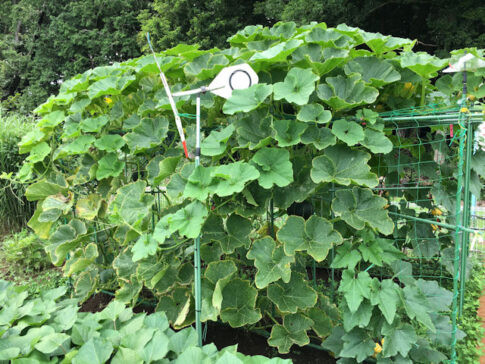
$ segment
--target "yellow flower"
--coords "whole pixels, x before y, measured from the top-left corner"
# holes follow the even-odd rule
[[[438,229],[438,226],[434,224],[431,224],[431,226],[434,232],[435,231]]]
[[[434,208],[431,212],[433,216],[440,216],[442,215],[442,211],[439,209],[438,208]]]
[[[114,101],[109,97],[105,97],[104,100],[108,105],[112,103]]]
[[[381,343],[383,347],[384,345],[385,338],[382,338]]]
[[[477,98],[473,95],[468,95],[468,99],[471,101],[473,101]]]
[[[377,342],[374,349],[374,353],[377,354],[381,353],[382,352],[382,348],[380,344],[378,343]]]
[[[461,113],[465,113],[469,112],[469,109],[465,107],[462,107],[460,110]]]
[[[404,89],[409,90],[413,87],[412,83],[410,82],[406,82],[404,85]]]

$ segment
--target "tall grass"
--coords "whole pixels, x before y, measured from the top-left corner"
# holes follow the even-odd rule
[[[10,172],[16,173],[21,166],[26,156],[18,153],[18,143],[22,137],[24,135],[33,129],[34,123],[34,118],[29,116],[3,112],[0,108],[0,174],[3,172],[9,173]],[[34,208],[33,204],[28,202],[24,197],[25,187],[19,184],[12,184],[8,181],[0,180],[0,235],[5,235],[19,230],[24,227],[32,215]]]

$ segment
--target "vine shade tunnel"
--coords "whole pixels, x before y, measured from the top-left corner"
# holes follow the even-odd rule
[[[279,23],[272,28],[248,27],[229,39],[231,49],[199,50],[196,46],[182,45],[155,55],[174,92],[203,86],[229,64],[248,63],[258,74],[259,84],[237,91],[225,102],[206,93],[200,97],[202,133],[200,166],[182,157],[183,152],[171,114],[171,108],[152,55],[88,71],[63,84],[61,92],[36,109],[42,117],[34,131],[23,138],[19,149],[29,155],[17,178],[30,183],[25,195],[39,204],[29,226],[46,241],[51,258],[73,281],[73,294],[85,299],[98,289],[114,290],[117,301],[135,305],[140,295],[154,299],[175,329],[195,323],[193,241],[200,235],[202,322],[219,320],[231,326],[258,329],[272,327],[267,342],[282,354],[311,342],[324,347],[345,362],[361,362],[374,356],[378,361],[457,362],[454,346],[463,335],[457,328],[461,298],[465,292],[466,250],[470,231],[466,210],[460,211],[461,201],[480,191],[478,178],[483,175],[484,152],[470,153],[472,130],[483,118],[481,103],[470,104],[466,113],[456,106],[462,86],[460,76],[441,76],[434,85],[430,82],[448,61],[412,51],[413,41],[366,32],[344,25],[329,29],[324,23],[298,27],[293,23]],[[182,116],[192,116],[196,106],[188,96],[175,101]],[[483,74],[469,73],[470,92],[480,96],[483,91]],[[184,121],[189,151],[195,148],[195,120],[185,117]],[[297,214],[294,203],[312,207],[310,214]],[[419,108],[424,101],[438,103]],[[450,138],[450,124],[454,125],[454,136]]]

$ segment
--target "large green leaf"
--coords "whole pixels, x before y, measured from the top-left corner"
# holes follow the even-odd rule
[[[247,254],[247,258],[254,260],[254,265],[258,270],[255,276],[255,283],[257,288],[260,289],[265,288],[269,284],[278,280],[281,278],[283,282],[288,283],[291,276],[291,265],[294,261],[294,256],[286,256],[281,246],[277,247],[275,242],[271,237],[267,236],[267,237],[260,239],[254,241],[252,246]]]
[[[103,136],[99,139],[95,141],[95,145],[98,149],[103,150],[110,152],[115,152],[125,145],[125,141],[120,135],[114,134],[112,135],[105,135]]]
[[[49,155],[51,151],[51,147],[45,142],[41,142],[33,147],[30,152],[30,155],[25,159],[31,163],[35,163],[43,161],[45,157]]]
[[[215,194],[222,197],[231,195],[235,193],[241,192],[244,188],[247,182],[257,179],[261,175],[254,166],[242,161],[225,165],[221,165],[211,168],[211,175],[213,182],[210,187],[210,191]]]
[[[107,116],[103,115],[99,116],[90,118],[87,118],[81,121],[80,125],[80,129],[85,132],[96,133],[100,132],[103,127],[107,124],[109,120]]]
[[[275,185],[283,187],[289,184],[293,181],[293,172],[292,165],[289,159],[289,151],[284,149],[272,148],[264,148],[259,150],[253,157],[251,161],[256,166],[260,173],[258,180],[259,183],[263,188],[268,189]]]
[[[201,151],[202,155],[211,156],[216,156],[222,154],[226,150],[227,146],[227,141],[232,135],[235,129],[234,125],[232,123],[220,131],[212,131],[209,135],[201,144]]]
[[[366,224],[382,233],[387,235],[392,233],[394,229],[394,224],[388,215],[387,210],[383,208],[387,204],[387,200],[374,194],[370,189],[365,189],[357,187],[353,187],[353,189],[337,190],[335,194],[336,196],[332,203],[332,210],[335,214],[343,219],[349,225],[358,230],[363,230]]]
[[[404,305],[406,312],[410,319],[415,319],[415,318],[432,332],[436,332],[436,329],[430,317],[430,313],[435,311],[434,305],[428,301],[425,295],[416,287],[407,286],[403,289],[404,295]]]
[[[315,82],[320,78],[310,70],[295,67],[290,70],[286,76],[284,82],[279,82],[274,85],[274,96],[275,100],[285,99],[289,102],[299,105],[303,105],[307,104],[310,96],[315,90]]]
[[[278,352],[283,354],[288,353],[292,345],[296,344],[300,346],[304,346],[308,344],[310,340],[307,334],[307,331],[313,323],[311,319],[299,313],[294,314],[289,314],[283,317],[283,325],[276,324],[272,328],[270,337],[268,340],[268,344],[278,348]]]
[[[272,117],[266,108],[262,108],[252,112],[235,122],[236,127],[237,141],[241,148],[247,148],[251,150],[258,149],[265,146],[270,143],[273,134],[273,130],[271,126],[272,122]]]
[[[276,62],[282,62],[286,61],[287,56],[289,55],[303,43],[302,40],[292,39],[286,42],[282,42],[268,49],[261,52],[255,53],[250,59],[251,62],[253,62],[257,70],[263,67],[260,63],[272,64]]]
[[[386,154],[392,152],[393,145],[391,141],[387,138],[383,132],[379,131],[369,128],[364,128],[364,140],[359,142],[364,146],[369,149],[373,153],[382,153]]]
[[[199,236],[203,224],[208,214],[206,206],[198,201],[194,201],[176,212],[165,216],[160,220],[168,225],[170,233],[178,231],[182,235],[188,237],[186,238],[194,239]]]
[[[273,120],[273,127],[276,132],[275,138],[278,142],[278,147],[286,147],[294,145],[300,143],[302,135],[307,128],[306,124],[293,120]]]
[[[372,317],[373,310],[373,306],[367,301],[369,300],[364,300],[359,306],[359,307],[355,312],[351,312],[348,307],[344,305],[342,309],[342,316],[344,329],[348,332],[352,330],[354,327],[365,328],[369,326],[370,321]]]
[[[326,219],[313,215],[306,222],[302,217],[296,216],[289,216],[286,222],[277,233],[278,240],[283,243],[286,254],[290,255],[294,255],[296,251],[302,251],[306,250],[317,262],[324,260],[332,246],[342,242],[342,235],[333,229],[333,225]]]
[[[378,184],[377,176],[370,172],[370,168],[367,163],[371,156],[367,153],[351,149],[342,145],[325,148],[325,154],[314,158],[312,163],[311,178],[315,183],[328,182],[334,182],[343,185],[348,185],[352,183],[373,187]]]
[[[158,117],[156,118],[144,118],[138,126],[134,128],[132,132],[125,135],[124,138],[133,154],[140,153],[147,149],[160,145],[167,136],[169,121],[164,117]]]
[[[199,165],[194,169],[192,173],[187,180],[183,194],[185,198],[186,197],[201,200],[199,201],[204,201],[208,196],[211,191],[211,185],[215,183],[211,175],[213,168]]]
[[[95,137],[91,135],[81,135],[71,142],[72,143],[62,145],[56,152],[54,159],[59,159],[71,155],[75,155],[88,153],[89,149],[94,141],[95,141]]]
[[[223,113],[231,115],[237,112],[248,112],[256,108],[262,104],[269,95],[273,92],[273,88],[271,85],[263,84],[257,84],[245,89],[237,89],[233,91],[232,95],[225,103],[223,107]]]
[[[147,166],[148,178],[149,183],[155,186],[158,186],[164,180],[171,175],[175,170],[181,157],[179,156],[170,157],[166,157],[162,155],[158,155],[149,162]]]
[[[149,256],[155,255],[157,250],[158,244],[157,240],[150,234],[143,234],[138,240],[132,248],[133,258],[132,258],[134,262],[138,261]]]
[[[357,57],[345,65],[344,69],[347,75],[351,75],[353,73],[359,74],[365,82],[375,87],[381,87],[387,84],[401,80],[401,75],[389,62],[373,57]]]
[[[137,78],[133,75],[128,76],[111,76],[107,77],[95,82],[88,87],[88,95],[90,99],[93,99],[100,96],[109,95],[118,95]]]
[[[354,108],[361,105],[370,104],[374,102],[379,94],[378,90],[365,84],[358,75],[353,74],[348,77],[343,76],[329,77],[326,78],[326,84],[322,84],[318,86],[317,93],[318,97],[336,111]]]
[[[438,71],[445,67],[448,62],[446,59],[440,59],[434,56],[428,54],[424,52],[404,52],[400,57],[400,61],[401,67],[410,69],[416,73],[423,78],[427,78],[434,75]]]
[[[292,272],[290,281],[287,283],[278,282],[270,284],[267,289],[268,297],[271,301],[275,303],[281,312],[296,313],[299,309],[303,310],[315,306],[317,299],[317,294],[305,281],[302,274],[296,272]]]
[[[221,54],[213,55],[209,53],[206,53],[194,59],[184,67],[184,71],[187,76],[195,77],[200,80],[203,80],[214,77],[222,68],[230,62],[227,57]]]
[[[30,185],[26,190],[25,194],[26,198],[30,201],[34,201],[41,200],[49,196],[54,195],[61,193],[63,194],[67,192],[67,186],[62,181],[58,181],[63,184],[61,185],[55,182],[44,179]]]
[[[111,177],[117,177],[122,173],[126,163],[119,160],[116,153],[108,153],[98,161],[98,167],[96,171],[96,179],[100,180]]]
[[[77,354],[72,361],[73,364],[102,364],[106,362],[110,357],[113,351],[113,346],[107,341],[101,338],[93,337],[84,344],[79,350]]]
[[[414,329],[410,324],[406,324],[401,327],[391,327],[383,332],[385,336],[385,340],[382,353],[384,357],[389,357],[397,355],[399,352],[403,357],[407,357],[409,352],[413,346],[417,341],[418,338]]]
[[[223,298],[222,305],[221,318],[223,322],[228,322],[233,327],[240,327],[246,325],[257,323],[261,318],[261,314],[260,310],[255,308],[256,301],[258,293],[256,289],[250,286],[249,281],[236,278],[227,283],[222,291]]]
[[[344,358],[355,358],[358,363],[363,362],[367,358],[373,355],[374,351],[375,343],[369,336],[364,329],[355,328],[350,332],[344,335],[342,338],[344,342],[342,349],[338,355]]]
[[[338,291],[343,293],[347,303],[350,312],[355,313],[359,307],[363,300],[365,298],[369,299],[371,295],[371,288],[372,280],[367,272],[360,272],[355,278],[355,271],[348,269],[342,272],[342,279]]]
[[[373,279],[372,286],[372,293],[370,297],[372,305],[377,305],[387,321],[391,325],[393,323],[397,308],[400,301],[399,292],[400,287],[390,279],[385,279],[380,282],[376,279]]]
[[[371,50],[378,54],[385,53],[396,49],[403,48],[404,50],[408,50],[412,48],[416,42],[409,39],[389,36],[384,36],[379,33],[374,33],[362,31],[361,32],[363,40]]]
[[[131,183],[119,188],[114,199],[109,205],[110,219],[114,223],[127,226],[136,231],[140,228],[143,221],[151,211],[151,207],[155,200],[154,196],[145,193],[146,185],[145,181],[136,181],[138,182]]]

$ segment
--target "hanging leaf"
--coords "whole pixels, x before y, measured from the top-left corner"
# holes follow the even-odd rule
[[[278,348],[278,352],[284,354],[289,352],[292,345],[295,344],[301,346],[307,345],[310,341],[307,332],[313,323],[311,319],[299,313],[295,314],[290,314],[283,317],[283,325],[276,324],[272,328],[270,337],[268,340],[268,345]]]
[[[154,196],[149,195],[145,193],[146,183],[143,181],[136,181],[138,182],[131,183],[119,188],[114,199],[109,206],[110,219],[112,223],[123,225],[126,225],[132,229],[137,230],[139,229],[143,221],[148,215],[155,200]]]
[[[278,308],[281,312],[296,313],[299,309],[302,310],[315,306],[317,299],[317,294],[305,281],[301,273],[293,272],[289,283],[276,282],[269,285],[267,289],[269,299],[276,304]]]
[[[294,261],[294,256],[286,256],[281,246],[276,247],[276,244],[271,237],[266,237],[261,239],[255,240],[251,248],[247,254],[247,258],[255,261],[254,264],[258,271],[255,277],[255,284],[258,289],[263,289],[271,283],[277,281],[281,278],[285,284],[289,282],[291,275],[291,265]]]
[[[327,123],[331,120],[332,116],[331,112],[329,110],[325,110],[322,105],[314,103],[316,104],[310,104],[304,105],[300,110],[296,116],[298,120],[306,122],[314,122],[319,124],[323,124]]]
[[[124,138],[130,149],[134,153],[140,153],[150,148],[160,145],[167,136],[168,128],[168,120],[164,117],[160,117],[156,118],[144,118],[138,126],[134,128],[132,132],[125,135]]]
[[[370,172],[370,168],[367,163],[370,159],[370,155],[364,152],[353,150],[342,145],[325,148],[325,154],[314,158],[312,162],[311,178],[315,183],[328,182],[334,182],[343,185],[348,185],[352,183],[373,187],[378,184],[377,176]]]
[[[394,229],[394,224],[388,215],[387,210],[383,208],[387,204],[387,200],[379,196],[373,194],[371,190],[357,187],[353,187],[352,190],[337,190],[335,194],[336,196],[332,203],[332,210],[335,214],[343,219],[349,225],[358,230],[362,230],[366,224],[384,234],[388,235],[392,233]]]
[[[320,78],[308,69],[303,69],[295,67],[290,70],[286,76],[284,82],[279,82],[274,85],[274,96],[275,100],[279,100],[284,99],[298,105],[303,105],[307,104],[310,96],[315,89],[315,82]]]
[[[339,287],[338,291],[343,293],[347,303],[347,305],[351,313],[355,313],[359,307],[363,300],[365,298],[369,299],[371,295],[371,288],[372,280],[367,272],[360,272],[355,278],[355,272],[349,269],[342,272],[342,280]]]
[[[317,150],[322,150],[328,147],[336,144],[336,137],[332,134],[331,129],[324,127],[319,127],[315,125],[309,125],[301,137],[301,142],[304,144],[313,144]]]
[[[333,229],[333,225],[323,218],[313,215],[306,222],[302,217],[296,216],[289,216],[285,223],[277,233],[278,240],[284,244],[285,253],[289,255],[294,255],[296,251],[306,251],[318,262],[324,260],[332,246],[342,243],[342,235]]]
[[[171,233],[178,231],[182,235],[190,239],[194,239],[199,236],[202,226],[208,214],[206,206],[198,201],[194,201],[185,207],[172,214],[167,215],[162,218],[162,221],[166,222],[169,227]]]
[[[375,344],[371,337],[366,333],[364,329],[354,328],[351,332],[347,333],[342,337],[343,343],[342,350],[337,354],[341,357],[346,358],[354,358],[358,363],[363,362],[366,358],[370,357],[374,354],[374,350]]]
[[[232,135],[235,129],[234,125],[231,124],[226,127],[220,131],[212,131],[209,135],[201,144],[201,151],[202,155],[211,156],[217,156],[223,153],[226,149],[228,140]]]
[[[249,282],[238,278],[236,278],[227,283],[222,292],[223,299],[222,304],[221,318],[223,322],[227,322],[233,327],[240,327],[246,325],[257,323],[261,318],[261,314],[260,310],[255,308],[256,301],[258,293],[256,289],[250,286]]]

